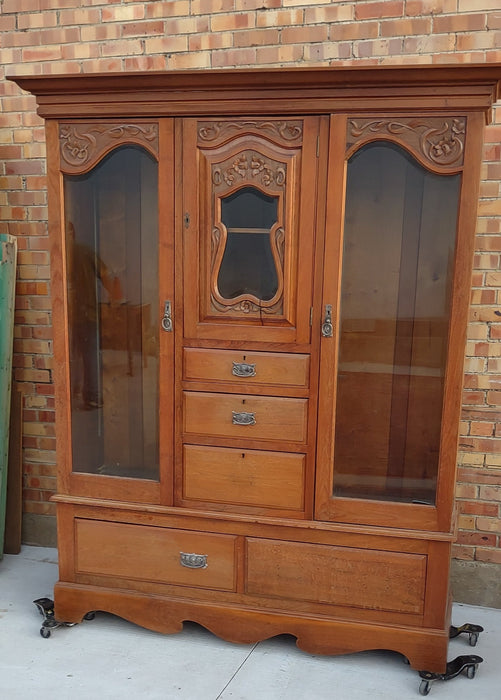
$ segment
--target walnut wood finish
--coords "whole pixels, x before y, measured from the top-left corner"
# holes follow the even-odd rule
[[[227,640],[248,643],[286,632],[296,636],[298,646],[312,653],[335,654],[382,647],[404,653],[414,668],[445,671],[450,618],[449,561],[454,532],[454,485],[464,346],[484,123],[499,92],[501,65],[435,66],[233,71],[17,77],[17,84],[37,95],[39,114],[47,119],[48,169],[59,478],[57,496],[60,579],[55,588],[56,617],[76,623],[90,610],[106,610],[157,631],[176,633],[186,619],[196,621]],[[347,160],[370,142],[395,144],[430,173],[461,176],[456,246],[451,267],[452,288],[443,399],[436,501],[431,505],[333,496],[334,431]],[[72,472],[68,315],[66,289],[63,174],[85,174],[116,148],[130,144],[148,151],[158,163],[159,199],[159,323],[167,300],[171,301],[173,330],[160,332],[160,481]],[[246,292],[228,300],[219,292],[218,281],[228,234],[221,213],[221,199],[249,186],[277,199],[277,221],[270,231],[271,254],[278,282],[275,295],[264,301]],[[362,372],[349,393],[358,395],[343,431],[361,421],[367,409],[362,398],[371,378]],[[428,369],[428,348],[419,341],[434,320],[426,319],[413,327],[418,363]],[[350,361],[362,361],[367,337],[360,329],[351,336]],[[387,330],[382,319],[374,333],[381,358],[387,357]],[[320,335],[327,304],[332,308],[333,337]],[[234,414],[254,414],[255,423],[241,417],[234,422]]]

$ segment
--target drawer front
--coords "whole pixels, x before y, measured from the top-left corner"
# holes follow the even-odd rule
[[[302,511],[304,507],[304,488],[305,456],[300,454],[283,453],[267,451],[233,449],[186,445],[184,449],[183,494],[184,498],[212,502],[286,509]]]
[[[301,388],[307,388],[309,384],[309,356],[286,353],[271,353],[187,348],[184,352],[184,375],[187,380],[249,383],[261,385],[280,386],[289,386]]]
[[[184,425],[186,433],[207,435],[215,437],[246,438],[257,440],[269,440],[305,443],[307,435],[307,400],[287,398],[205,393],[201,392],[184,392]]]
[[[254,595],[285,598],[366,609],[418,614],[423,614],[426,570],[426,555],[421,555],[302,543],[255,539],[250,537],[247,541],[247,592]]]
[[[235,589],[235,554],[236,536],[191,532],[182,530],[80,519],[75,520],[76,539],[76,574],[91,574],[136,580],[218,589],[231,591]]]

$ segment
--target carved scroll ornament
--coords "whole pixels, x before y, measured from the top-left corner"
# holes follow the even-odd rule
[[[240,134],[251,134],[269,137],[274,141],[286,147],[302,145],[303,127],[302,120],[286,121],[234,120],[236,121],[198,122],[198,140],[200,145],[215,147]]]
[[[447,119],[436,117],[431,117],[426,119],[403,118],[361,119],[349,119],[348,124],[347,147],[350,151],[354,145],[376,140],[378,136],[408,145],[424,165],[430,164],[435,170],[437,166],[445,168],[460,167],[463,163],[466,120],[460,117]]]
[[[145,147],[153,156],[158,156],[158,123],[142,124],[128,124],[118,123],[96,124],[73,124],[60,124],[59,131],[60,148],[62,171],[69,173],[75,173],[86,172],[98,162],[100,158],[114,147],[131,143]]]

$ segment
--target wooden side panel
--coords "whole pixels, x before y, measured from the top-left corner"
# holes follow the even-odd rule
[[[76,519],[75,524],[76,553],[75,560],[76,574],[92,574],[200,587],[231,591],[235,589],[235,555],[236,537],[228,535],[189,532],[181,530]],[[182,565],[180,559],[182,553],[189,554],[205,555],[207,559],[205,568],[189,568]]]
[[[422,614],[424,607],[426,567],[426,557],[422,555],[316,545],[249,538],[247,564],[247,592],[251,594],[322,602],[353,607]]]
[[[301,511],[304,506],[304,483],[305,455],[252,450],[231,449],[186,445],[184,449],[184,481],[183,494],[184,498],[205,501],[297,510]]]
[[[306,441],[307,431],[307,400],[286,398],[237,395],[214,394],[201,392],[184,392],[184,421],[185,433],[205,434],[213,436],[243,438],[258,440],[287,440],[301,444]],[[240,425],[232,423],[234,413],[254,414],[255,424]]]

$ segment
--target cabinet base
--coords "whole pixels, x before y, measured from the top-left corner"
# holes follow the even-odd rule
[[[193,600],[145,594],[133,591],[58,582],[54,591],[55,599],[54,612],[56,620],[66,623],[80,623],[89,612],[99,610],[113,614],[153,631],[172,634],[182,630],[184,621],[191,621],[199,624],[226,641],[238,643],[252,644],[277,635],[288,634],[295,636],[298,648],[311,654],[338,655],[376,649],[385,649],[395,651],[405,656],[413,669],[419,670],[424,668],[434,673],[444,673],[446,669],[449,634],[449,627],[442,630],[417,628],[409,628],[335,619],[257,610]]]

